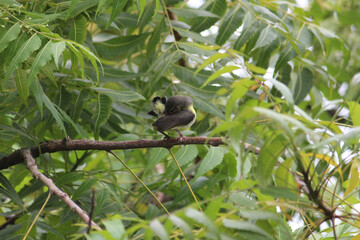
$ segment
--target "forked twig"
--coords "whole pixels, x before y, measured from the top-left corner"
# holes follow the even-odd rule
[[[59,197],[62,201],[68,205],[70,209],[74,210],[83,220],[87,225],[90,219],[86,212],[79,207],[67,194],[59,189],[53,182],[50,178],[48,178],[38,170],[35,160],[28,149],[24,148],[21,151],[21,152],[27,164],[28,169],[29,169],[34,177],[44,183],[49,189],[51,194],[53,194],[53,193]],[[103,230],[96,223],[92,221],[91,224],[94,227],[98,230]]]

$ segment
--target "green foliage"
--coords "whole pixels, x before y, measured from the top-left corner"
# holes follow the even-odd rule
[[[72,139],[86,138],[107,141],[149,139],[161,139],[162,135],[155,132],[151,125],[155,120],[148,114],[153,96],[191,95],[197,114],[197,121],[191,129],[183,132],[186,136],[222,136],[226,144],[216,147],[195,145],[179,146],[172,149],[204,211],[200,212],[167,149],[133,149],[115,152],[162,201],[171,214],[167,215],[152,197],[116,159],[105,152],[91,150],[42,154],[37,160],[38,168],[88,213],[92,211],[94,219],[104,230],[85,233],[88,226],[56,196],[51,197],[29,235],[33,239],[176,239],[332,239],[336,233],[338,239],[360,237],[359,210],[354,207],[359,203],[359,138],[360,112],[359,55],[360,5],[358,1],[311,1],[305,10],[291,1],[236,1],[216,0],[206,1],[197,9],[189,7],[185,1],[171,0],[111,0],[29,1],[1,0],[0,9],[0,158],[22,147],[38,146],[41,142],[68,137]],[[31,175],[22,163],[1,171],[0,178],[1,211],[0,218],[0,238],[22,238],[48,196],[48,189]],[[2,228],[10,216],[15,218],[14,223]],[[96,205],[91,203],[93,190]],[[337,218],[335,227],[331,218]]]

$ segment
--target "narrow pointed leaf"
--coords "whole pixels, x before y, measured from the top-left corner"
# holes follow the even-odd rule
[[[144,42],[149,35],[150,34],[146,33],[144,34],[136,35],[124,36],[113,38],[109,40],[101,42],[96,42],[95,41],[94,46],[100,56],[106,59],[113,59],[127,52],[133,48],[142,46]]]
[[[314,77],[311,71],[307,68],[303,68],[300,72],[299,70],[298,76],[295,87],[293,95],[294,95],[294,98],[295,104],[299,104],[309,93],[312,87],[313,87]]]
[[[224,150],[220,147],[210,147],[210,149],[209,151],[201,162],[197,172],[196,171],[195,179],[216,167],[218,165],[222,162],[224,155]]]
[[[176,152],[175,156],[180,166],[182,166],[190,162],[195,159],[195,158],[198,154],[198,151],[196,146],[192,145],[187,145],[183,147],[178,151]],[[176,169],[177,167],[175,163],[176,162],[172,162],[170,166],[171,169]]]
[[[80,0],[71,0],[71,3],[69,8],[67,12],[66,19],[67,20],[71,13],[74,9],[76,6],[77,5],[79,4]]]
[[[17,69],[16,72],[16,84],[17,90],[19,93],[21,99],[27,106],[27,99],[29,96],[29,85],[27,79],[27,75],[28,77],[26,70],[21,69]]]
[[[110,115],[112,102],[111,98],[105,94],[100,94],[99,92],[98,97],[98,99],[95,112],[93,116],[93,119],[95,122],[94,126],[95,130],[95,138],[98,139],[99,130],[101,126],[105,124]]]
[[[169,10],[173,12],[177,15],[181,17],[188,18],[200,17],[204,17],[219,18],[219,16],[211,12],[204,10],[199,9],[181,8],[169,8]]]
[[[40,47],[41,43],[41,41],[39,37],[35,34],[29,39],[24,43],[22,45],[15,55],[12,59],[7,70],[5,74],[4,83],[4,85],[15,69],[23,62],[36,50]]]
[[[165,240],[170,239],[168,234],[166,230],[162,224],[160,223],[158,219],[155,219],[150,222],[149,226],[154,232],[161,240]]]
[[[72,200],[75,200],[83,194],[93,186],[97,181],[97,179],[95,178],[89,178],[82,182],[75,192],[72,197]]]
[[[231,72],[237,69],[239,69],[239,67],[237,66],[225,66],[221,68],[211,75],[201,87],[203,87],[211,82],[222,75],[222,74]]]
[[[124,7],[127,1],[128,0],[113,0],[112,10],[109,22],[108,21],[107,27],[110,26],[110,25],[114,20],[121,12],[121,11]]]
[[[218,34],[216,38],[216,44],[221,45],[223,45],[237,29],[241,26],[243,18],[244,18],[244,11],[241,6],[242,5],[238,4],[230,10],[226,15],[220,25]]]
[[[65,42],[63,41],[61,42],[53,43],[52,48],[52,53],[54,60],[56,66],[59,67],[58,65],[59,63],[59,59],[63,51],[65,50],[66,46]]]
[[[260,48],[266,46],[270,44],[277,38],[277,34],[276,32],[270,24],[269,26],[262,30],[258,39],[252,51],[258,48]]]
[[[163,148],[153,148],[150,150],[150,154],[148,162],[146,165],[145,173],[149,171],[151,169],[162,160],[169,154],[169,151],[167,149]]]
[[[256,35],[257,31],[259,31],[260,23],[258,19],[254,17],[253,16],[251,13],[247,13],[245,16],[245,18],[243,24],[243,29],[240,35],[237,39],[234,44],[234,49],[238,50],[242,49],[240,48],[249,41]]]
[[[11,27],[11,28],[6,31],[5,29],[1,29],[0,36],[1,34],[0,41],[0,54],[6,47],[7,49],[8,44],[12,41],[16,39],[21,29],[20,25],[17,23]]]
[[[194,103],[195,108],[200,110],[214,115],[222,119],[226,118],[225,117],[223,112],[215,105],[211,102],[207,100],[208,101],[201,99],[203,98],[196,98],[198,97],[194,98],[193,97]]]
[[[69,36],[70,39],[78,43],[83,44],[86,38],[87,30],[86,28],[87,24],[87,20],[85,16],[81,15],[79,15],[73,20],[70,31]]]
[[[3,187],[0,186],[0,194],[2,194],[9,198],[17,204],[20,208],[24,210],[25,209],[20,198],[16,192],[14,188],[7,178],[1,173],[0,174],[0,183]]]
[[[52,53],[53,44],[51,40],[39,51],[31,67],[28,78],[29,85],[31,85],[33,80],[43,66],[48,63],[52,56],[53,51]]]
[[[109,96],[113,101],[128,102],[140,100],[145,100],[145,98],[143,96],[136,92],[130,91],[121,91],[103,88],[92,88],[95,90],[99,93],[105,94]]]
[[[191,25],[192,25],[191,31],[197,32],[201,32],[207,29],[213,25],[217,22],[219,18],[209,17],[198,17],[194,18]],[[227,4],[226,0],[214,0],[204,9],[207,11],[213,13],[220,17],[224,14],[226,10]]]

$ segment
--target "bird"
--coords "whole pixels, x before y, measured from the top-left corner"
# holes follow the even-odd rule
[[[168,139],[171,137],[163,131],[175,129],[181,137],[179,138],[184,138],[183,134],[180,131],[184,130],[190,127],[195,123],[196,119],[196,112],[193,106],[193,102],[191,97],[184,95],[175,95],[177,96],[172,96],[168,99],[164,98],[156,97],[152,100],[153,110],[148,113],[154,116],[160,117],[151,125],[153,126]]]

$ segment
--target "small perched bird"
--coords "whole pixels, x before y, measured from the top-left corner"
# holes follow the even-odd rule
[[[180,130],[184,130],[190,127],[195,123],[196,117],[196,113],[193,107],[193,101],[189,96],[181,95],[172,96],[168,99],[164,98],[156,97],[152,100],[153,110],[148,113],[154,116],[160,117],[153,124],[159,132],[163,134],[167,138],[171,138],[164,131],[175,129],[179,134],[181,138],[185,137],[181,134]]]

